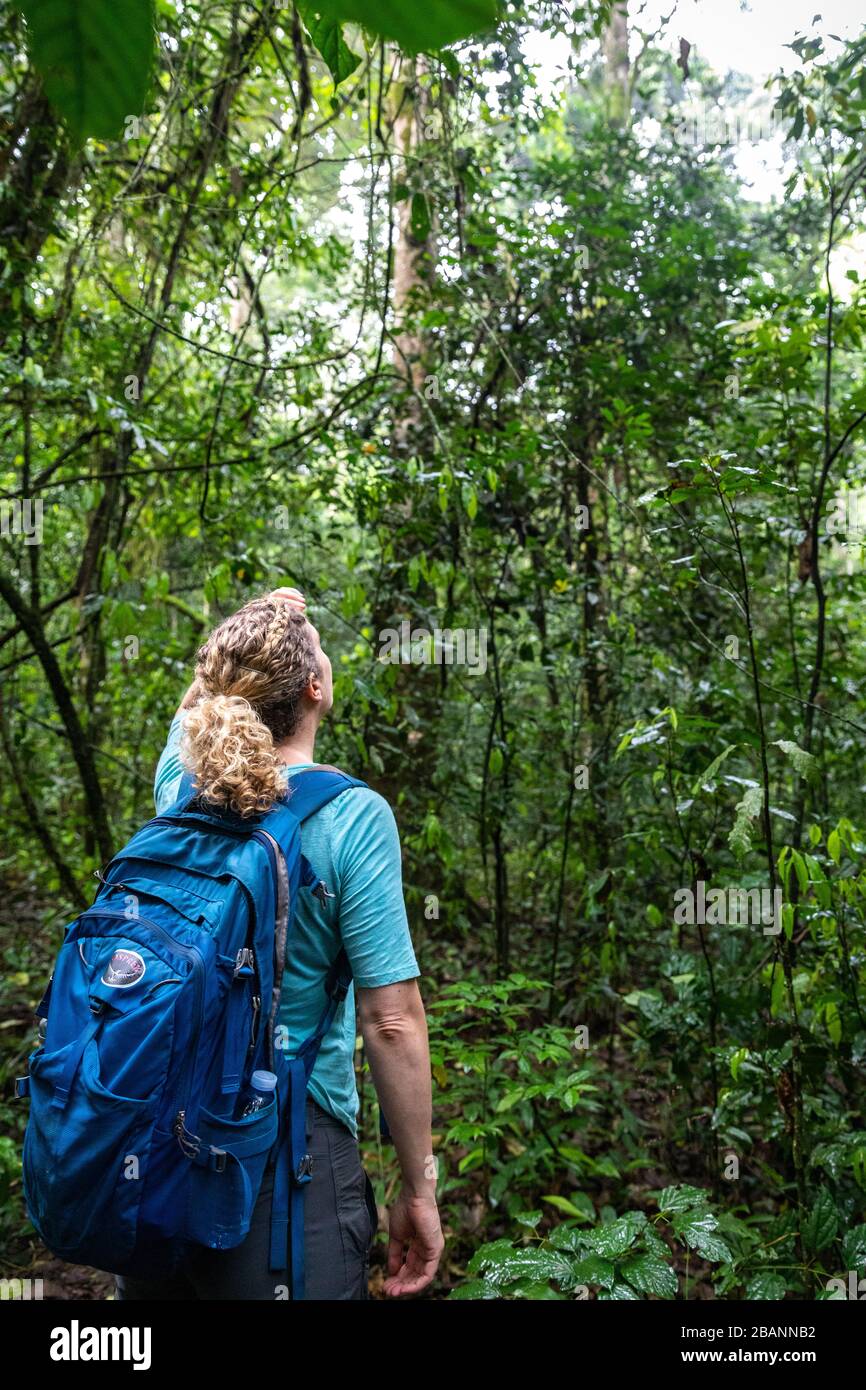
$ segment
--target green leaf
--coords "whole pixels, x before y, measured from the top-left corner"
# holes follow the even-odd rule
[[[528,1279],[522,1279],[508,1289],[509,1297],[537,1301],[561,1301],[568,1296],[558,1292],[545,1282]]]
[[[515,1249],[511,1241],[503,1238],[481,1246],[472,1256],[467,1266],[469,1274],[475,1274],[488,1267],[493,1266],[509,1258],[515,1254]]]
[[[452,1290],[448,1296],[450,1300],[500,1299],[500,1292],[496,1285],[487,1282],[483,1280],[470,1280]]]
[[[739,858],[746,854],[751,846],[751,822],[761,813],[763,806],[763,790],[761,786],[748,787],[743,797],[736,807],[735,821],[728,837],[729,847]]]
[[[729,1262],[732,1258],[731,1253],[724,1241],[714,1234],[718,1220],[708,1212],[695,1217],[687,1216],[679,1223],[675,1223],[674,1229],[687,1245],[709,1260]]]
[[[839,1011],[838,1006],[835,1001],[829,1000],[825,1007],[825,1020],[829,1035],[834,1044],[838,1045],[841,1040],[842,1034],[842,1020]]]
[[[802,1231],[804,1243],[808,1252],[817,1253],[826,1248],[836,1236],[838,1220],[836,1208],[833,1198],[826,1188],[822,1188],[814,1205],[803,1223]]]
[[[325,63],[336,88],[355,71],[363,60],[349,48],[345,41],[342,25],[333,17],[323,17],[314,10],[303,6],[301,10],[305,25],[315,47]]]
[[[811,778],[816,774],[818,766],[816,758],[812,754],[805,751],[797,744],[789,740],[775,740],[773,745],[780,748],[789,758],[797,772],[805,778]]]
[[[566,1198],[556,1194],[542,1195],[542,1200],[571,1217],[579,1219],[585,1219],[585,1214],[578,1209],[575,1205]]]
[[[665,1298],[674,1298],[678,1290],[677,1278],[674,1270],[655,1255],[641,1254],[627,1261],[621,1266],[620,1271],[631,1287],[643,1293],[653,1294]]]
[[[819,906],[830,909],[832,900],[832,895],[830,887],[823,870],[815,858],[805,853],[804,857],[809,876],[809,882]]]
[[[409,54],[434,50],[494,26],[497,10],[496,0],[428,0],[419,4],[407,4],[405,0],[317,0],[317,8],[322,15],[333,19],[353,21],[373,32],[394,40]]]
[[[520,1225],[525,1226],[531,1229],[535,1229],[542,1218],[543,1214],[542,1210],[535,1210],[518,1213],[514,1218]]]
[[[791,850],[791,858],[797,877],[799,890],[801,894],[807,894],[809,883],[809,879],[808,868],[802,855],[796,851]]]
[[[578,1284],[588,1284],[599,1285],[606,1288],[611,1288],[615,1281],[615,1267],[613,1262],[597,1255],[590,1255],[574,1265],[574,1275]]]
[[[631,1288],[626,1284],[617,1284],[610,1290],[604,1290],[600,1291],[598,1297],[599,1301],[617,1301],[621,1300],[640,1301],[640,1296]]]
[[[123,131],[126,118],[141,116],[148,91],[155,44],[151,0],[15,0],[27,23],[28,52],[43,81],[46,94],[79,143],[90,137],[113,139]]]
[[[598,1227],[592,1232],[587,1233],[587,1239],[594,1247],[599,1254],[612,1258],[621,1254],[632,1245],[642,1226],[646,1224],[646,1218],[642,1212],[631,1212],[615,1221]]]
[[[859,1274],[866,1271],[866,1225],[861,1224],[847,1232],[842,1240],[842,1252],[845,1269],[854,1270]]]
[[[786,1004],[786,988],[784,975],[782,967],[774,968],[771,990],[771,1017],[778,1017],[782,1014]]]
[[[439,55],[444,67],[451,77],[456,81],[460,75],[460,66],[455,54],[449,51],[443,51]],[[847,274],[851,275],[850,270]]]
[[[584,1234],[569,1225],[560,1225],[553,1230],[548,1239],[548,1244],[553,1248],[567,1251],[573,1254],[581,1255],[585,1251],[586,1243]]]
[[[580,1192],[576,1192],[572,1194],[571,1204],[579,1213],[580,1219],[595,1222],[597,1218],[595,1209],[591,1199],[586,1193]],[[563,1227],[559,1227],[551,1235],[550,1239],[552,1239]]]
[[[500,1286],[522,1278],[554,1280],[569,1286],[574,1284],[573,1266],[565,1257],[554,1250],[528,1247],[515,1249],[508,1241],[496,1241],[476,1252],[467,1268],[470,1274],[483,1273],[485,1279]]]
[[[691,793],[694,797],[707,783],[711,782],[722,763],[740,745],[732,744],[726,747],[708,766],[693,784]]]
[[[704,1208],[707,1203],[707,1191],[687,1184],[680,1185],[667,1187],[657,1194],[656,1200],[660,1211],[666,1214],[687,1211],[697,1208]]]
[[[429,206],[426,195],[422,193],[416,193],[412,195],[410,222],[410,229],[412,238],[419,243],[425,242],[430,235],[431,222]]]
[[[746,1287],[745,1299],[750,1301],[767,1300],[780,1300],[784,1297],[786,1290],[785,1281],[778,1275],[767,1272],[762,1272],[751,1279]]]

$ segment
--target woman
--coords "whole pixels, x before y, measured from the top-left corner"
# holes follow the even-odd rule
[[[352,967],[354,983],[324,1041],[312,1073],[307,1098],[307,1134],[314,1172],[305,1197],[306,1298],[345,1300],[367,1298],[369,1253],[378,1223],[371,1185],[362,1167],[357,1142],[358,1099],[354,1073],[355,1036],[359,1025],[378,1095],[388,1119],[403,1181],[389,1214],[389,1246],[385,1294],[397,1297],[419,1293],[433,1281],[443,1245],[435,1192],[435,1162],[432,1156],[430,1068],[426,1024],[402,893],[399,837],[392,812],[378,792],[353,786],[302,823],[302,850],[335,895],[326,908],[306,894],[298,902],[291,950],[286,959],[278,1021],[289,1057],[315,1026],[321,1009],[323,978],[342,944]],[[204,801],[246,815],[267,811],[299,769],[313,767],[316,734],[333,701],[331,666],[297,589],[281,589],[252,602],[220,624],[199,651],[195,679],[176,714],[155,777],[157,814],[174,802],[185,769],[192,770]],[[235,1250],[196,1249],[174,1277],[156,1282],[117,1277],[118,1299],[287,1299],[284,1277],[269,1273],[268,1249],[273,1167],[266,1172],[247,1239]]]

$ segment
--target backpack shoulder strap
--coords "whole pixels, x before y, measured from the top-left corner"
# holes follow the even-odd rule
[[[367,785],[335,768],[324,768],[316,767],[296,773],[291,779],[287,792],[262,818],[259,826],[273,837],[285,853],[298,829],[298,825],[350,787]]]
[[[337,768],[329,766],[318,766],[299,772],[291,777],[289,790],[285,805],[299,822],[303,822],[344,791],[352,787],[366,787],[364,782],[350,776]]]

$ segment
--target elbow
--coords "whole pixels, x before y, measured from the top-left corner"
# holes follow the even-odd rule
[[[365,1040],[369,1043],[375,1040],[387,1045],[394,1046],[412,1039],[417,1035],[417,1024],[415,1019],[405,1012],[391,1011],[372,1015],[363,1020]]]
[[[401,1045],[413,1045],[426,1034],[426,1018],[415,979],[377,988],[359,988],[356,992],[358,1019],[365,1042],[369,1046],[381,1045],[395,1048]]]

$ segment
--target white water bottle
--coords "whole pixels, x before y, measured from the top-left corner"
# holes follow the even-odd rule
[[[266,1070],[255,1070],[252,1075],[250,1085],[249,1098],[241,1114],[241,1119],[262,1109],[268,1105],[277,1085],[277,1078],[274,1073]]]

